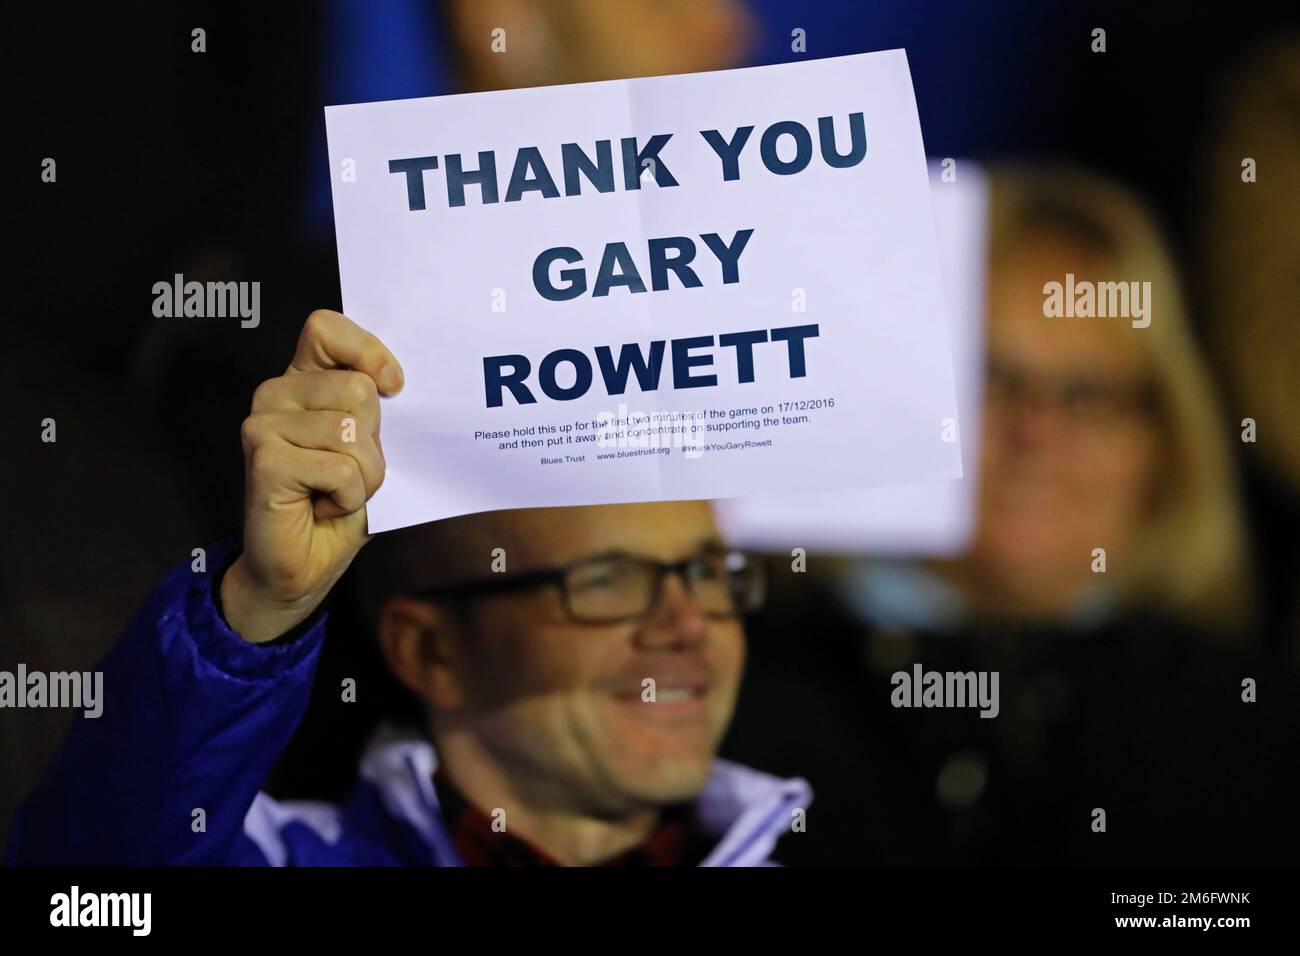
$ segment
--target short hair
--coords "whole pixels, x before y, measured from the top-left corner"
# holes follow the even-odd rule
[[[486,568],[491,549],[502,542],[499,516],[510,512],[487,512],[449,518],[377,534],[359,553],[353,567],[353,594],[359,610],[367,625],[373,628],[385,602],[392,598],[480,577]]]

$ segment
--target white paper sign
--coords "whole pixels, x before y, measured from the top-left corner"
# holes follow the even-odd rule
[[[326,113],[344,311],[390,346],[406,370],[405,391],[382,407],[387,480],[369,504],[369,528],[376,532],[458,514],[505,508],[717,497],[947,479],[961,475],[960,445],[943,440],[944,422],[957,417],[924,154],[906,54],[887,52],[740,70],[332,107]]]
[[[718,502],[717,513],[725,538],[740,546],[785,552],[795,547],[845,554],[883,554],[917,556],[951,556],[963,552],[974,532],[978,479],[978,455],[985,354],[984,342],[988,261],[988,184],[977,164],[963,159],[946,170],[937,165],[932,168],[932,199],[962,429],[961,445],[965,478],[952,480],[835,491],[736,498]]]

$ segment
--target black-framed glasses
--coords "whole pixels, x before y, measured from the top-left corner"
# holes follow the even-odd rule
[[[583,623],[614,623],[638,618],[648,614],[660,597],[666,575],[677,574],[702,612],[712,618],[730,618],[756,611],[762,605],[766,591],[765,567],[759,557],[738,549],[711,548],[678,562],[663,562],[631,554],[615,553],[578,560],[552,569],[500,573],[497,577],[424,590],[412,595],[421,599],[469,598],[553,585],[560,587],[566,612],[576,621]]]
[[[1041,376],[990,356],[986,374],[986,394],[990,403],[1013,403],[1017,405],[1047,405],[1062,414],[1067,421],[1088,424],[1110,423],[1132,416],[1150,416],[1159,409],[1159,398],[1155,386],[1147,379],[1128,380],[1086,375],[1072,375],[1059,378]]]

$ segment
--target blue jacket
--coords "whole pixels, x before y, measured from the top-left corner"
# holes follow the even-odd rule
[[[325,612],[318,611],[295,640],[267,645],[249,644],[228,628],[213,602],[213,572],[193,572],[187,564],[166,576],[102,663],[104,707],[97,720],[79,716],[57,756],[16,816],[4,858],[8,865],[461,865],[443,824],[431,778],[438,759],[427,740],[385,732],[372,742],[360,762],[359,780],[348,805],[276,801],[259,789],[305,712],[325,627]],[[776,842],[811,799],[810,787],[802,779],[782,780],[718,759],[696,805],[698,820],[718,842],[701,866],[744,866],[765,864]],[[226,562],[210,552],[211,567],[224,568]]]

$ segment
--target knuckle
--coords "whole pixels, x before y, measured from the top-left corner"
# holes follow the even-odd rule
[[[271,450],[265,447],[254,447],[249,453],[247,463],[248,470],[251,481],[255,483],[264,483],[274,475],[278,467],[278,456]]]
[[[317,309],[310,313],[304,324],[303,334],[307,337],[318,340],[322,338],[327,334],[330,323],[331,315],[330,311]]]
[[[347,488],[356,484],[361,478],[359,466],[355,459],[347,455],[339,455],[335,466],[338,485],[342,488]]]
[[[363,372],[348,371],[344,383],[345,392],[350,402],[350,407],[362,409],[369,407],[372,402],[377,401],[377,388],[372,378]]]
[[[276,390],[276,384],[280,379],[266,379],[258,385],[252,394],[251,408],[255,411],[270,406]]]
[[[257,415],[251,415],[242,420],[240,434],[242,444],[247,451],[260,443],[262,432],[262,423]]]

